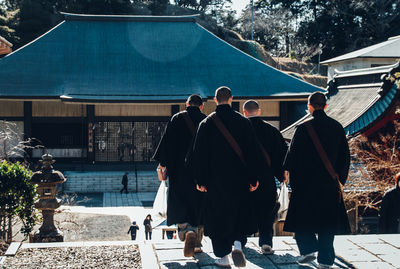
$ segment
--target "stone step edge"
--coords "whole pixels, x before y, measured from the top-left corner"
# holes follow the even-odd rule
[[[20,249],[43,248],[52,248],[75,247],[80,247],[103,246],[118,246],[137,245],[139,249],[139,253],[141,258],[141,262],[142,268],[160,268],[159,264],[156,257],[153,247],[153,243],[147,242],[139,242],[129,240],[131,241],[89,241],[67,242],[41,243],[30,243],[12,242],[21,246],[14,252],[16,252]],[[0,266],[6,261],[6,256],[0,256]]]

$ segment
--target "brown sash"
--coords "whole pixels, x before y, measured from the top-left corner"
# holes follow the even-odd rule
[[[332,178],[333,179],[338,183],[339,191],[339,204],[342,200],[343,194],[343,187],[339,179],[339,177],[332,165],[316,133],[310,122],[306,122],[305,124],[306,128],[321,159],[324,164],[325,167],[329,173]]]
[[[192,135],[195,136],[196,132],[196,128],[193,122],[190,117],[188,112],[187,111],[183,113],[182,112],[183,118],[184,118],[188,128]]]
[[[234,138],[228,130],[220,119],[216,114],[215,112],[211,114],[210,117],[214,122],[216,126],[226,139],[239,158],[243,164],[246,164],[242,151],[240,147]]]
[[[261,149],[266,160],[269,167],[271,167],[271,160],[269,155],[262,144],[257,140]]]

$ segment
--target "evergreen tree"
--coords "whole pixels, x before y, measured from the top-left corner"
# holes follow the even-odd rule
[[[149,10],[150,10],[152,15],[165,15],[165,12],[167,8],[169,1],[170,0],[151,0],[150,4],[148,6]]]
[[[291,38],[297,42],[290,42],[292,45],[292,49],[299,53],[297,54],[317,52],[319,44],[322,44],[324,52],[321,57],[323,59],[334,57],[385,40],[391,36],[400,34],[400,28],[395,24],[400,18],[400,0],[330,0],[326,1],[314,0],[259,0],[258,5],[264,10],[268,10],[273,13],[279,13],[281,8],[289,10],[292,15],[292,21],[287,26],[287,28],[294,27],[296,34]]]
[[[0,16],[0,34],[9,31],[9,38],[15,42],[15,49],[33,40],[43,34],[62,21],[64,17],[58,12],[66,12],[82,14],[133,14],[133,3],[129,0],[50,0],[46,1],[36,0],[6,0],[4,5],[6,13],[10,15],[8,21]],[[2,22],[6,24],[1,28]],[[9,27],[8,31],[5,27]],[[3,35],[7,38],[7,34]]]

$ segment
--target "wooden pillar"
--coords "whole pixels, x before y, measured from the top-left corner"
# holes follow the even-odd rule
[[[94,142],[94,128],[93,128],[95,124],[95,112],[94,105],[86,105],[87,114],[88,130],[88,137],[87,156],[87,161],[90,162],[90,163],[95,161]]]
[[[32,102],[30,101],[25,101],[24,104],[24,140],[25,140],[29,139],[32,135]]]
[[[171,116],[179,112],[180,110],[180,106],[178,105],[171,105]]]
[[[289,123],[287,122],[289,121],[288,116],[288,102],[282,101],[279,102],[280,126],[280,130],[282,130],[287,127],[288,127]]]

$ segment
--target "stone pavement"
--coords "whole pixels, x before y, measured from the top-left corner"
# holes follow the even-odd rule
[[[128,190],[132,192],[156,192],[160,184],[155,169],[150,171],[128,171],[64,171],[64,175],[67,177],[67,181],[63,185],[63,190],[70,193],[101,192],[117,192],[122,189],[121,179],[125,172],[129,172],[128,179]]]
[[[161,226],[153,229],[153,241],[145,241],[142,223],[145,216],[150,213],[154,216],[153,228],[163,221],[152,209],[143,205],[154,199],[156,193],[136,193],[122,194],[118,193],[103,193],[103,202],[96,207],[74,206],[62,206],[62,208],[70,210],[71,212],[103,214],[108,215],[127,215],[132,220],[136,220],[140,227],[137,240],[130,243],[138,243],[142,253],[146,247],[143,268],[154,268],[154,266],[145,267],[146,261],[150,264],[158,263],[161,268],[192,268],[213,269],[214,258],[209,238],[205,237],[204,243],[204,253],[188,259],[183,256],[183,244],[178,240],[161,240]],[[335,263],[335,268],[358,268],[362,269],[377,268],[400,268],[400,234],[395,235],[363,235],[337,236],[335,240],[335,248],[337,256]],[[271,256],[264,256],[258,251],[257,238],[250,238],[246,246],[245,254],[248,259],[247,268],[264,268],[269,269],[286,268],[290,269],[297,268],[316,268],[316,263],[301,267],[296,264],[296,258],[299,254],[294,240],[290,237],[274,237],[274,244],[275,254]]]
[[[400,235],[354,235],[350,236],[337,236],[335,242],[336,258],[334,268],[358,268],[362,269],[377,268],[400,268]],[[296,263],[296,259],[299,255],[295,240],[291,237],[274,237],[274,244],[275,254],[268,256],[262,255],[259,250],[257,242],[258,238],[249,238],[246,248],[244,252],[248,262],[246,268],[282,269],[307,268],[317,268],[316,262],[306,266],[301,266]],[[210,269],[219,268],[213,265],[215,257],[212,252],[211,242],[209,238],[205,238],[203,249],[204,253],[198,254],[193,258],[185,258],[183,255],[183,243],[176,240],[166,240],[162,242],[154,242],[153,247],[155,255],[160,267],[169,269],[178,268],[193,268]]]
[[[122,194],[118,192],[108,192],[103,194],[103,207],[107,207],[134,206],[152,207],[156,194],[155,192],[142,192],[136,193],[130,192],[127,194],[124,193]]]
[[[155,192],[138,192],[140,193],[129,192],[128,194],[116,192],[101,193],[100,199],[98,194],[79,194],[77,198],[78,204],[76,205],[71,205],[65,204],[60,207],[60,210],[73,213],[113,215],[121,215],[128,216],[131,221],[136,221],[140,229],[137,235],[137,241],[144,241],[144,230],[143,221],[147,214],[151,214],[153,219],[152,225],[153,227],[153,239],[161,239],[161,230],[157,226],[165,220],[152,209],[152,205],[156,194]]]
[[[142,240],[130,241],[76,242],[48,243],[39,243],[33,244],[27,243],[23,243],[20,248],[21,250],[28,249],[47,249],[43,252],[50,256],[48,260],[51,263],[51,257],[57,253],[60,249],[71,247],[81,248],[105,246],[127,246],[138,245],[141,257],[142,269],[173,269],[177,268],[200,269],[215,269],[219,268],[214,265],[215,256],[213,255],[210,240],[206,237],[203,243],[203,253],[197,254],[191,258],[185,258],[183,255],[183,243],[176,239],[170,240],[158,240],[146,241]],[[376,268],[381,269],[392,268],[400,268],[400,234],[394,235],[362,235],[338,236],[335,241],[335,246],[337,257],[333,268],[349,268],[368,269]],[[274,244],[275,254],[267,256],[261,254],[257,246],[257,242],[258,238],[249,238],[248,242],[244,251],[247,260],[247,264],[245,268],[282,269],[313,269],[317,268],[317,263],[299,266],[295,261],[299,255],[295,242],[292,237],[274,237]],[[17,251],[17,256],[4,257],[0,257],[0,268],[4,268],[5,259],[20,259]],[[132,264],[123,266],[120,268],[135,268],[135,262],[131,261]],[[37,255],[31,259],[47,260],[42,255]],[[57,267],[55,263],[53,264],[45,264],[50,268],[67,268],[65,267]],[[85,255],[80,259],[89,259]],[[108,259],[105,259],[101,264],[106,263]],[[103,257],[101,252],[98,257]]]
[[[97,208],[106,207],[144,207],[151,208],[153,204],[156,194],[156,192],[131,192],[127,193],[113,192],[106,192],[102,193],[64,193],[59,196],[62,200],[62,205],[67,206],[92,207],[99,207]]]

